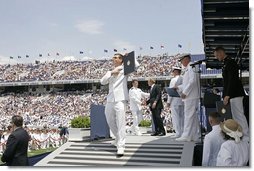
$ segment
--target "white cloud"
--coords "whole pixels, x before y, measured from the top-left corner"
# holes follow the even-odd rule
[[[130,43],[130,42],[119,40],[118,40],[113,43],[114,47],[114,48],[118,50],[118,52],[123,53],[126,52],[123,50],[124,48],[127,49],[127,52],[129,52],[135,49],[135,46]]]
[[[75,29],[76,27],[80,32],[90,34],[101,34],[102,32],[102,27],[104,24],[104,23],[98,20],[87,20],[85,21],[80,21],[75,25]]]

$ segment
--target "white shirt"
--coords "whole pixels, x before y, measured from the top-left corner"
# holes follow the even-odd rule
[[[221,134],[221,129],[219,125],[214,125],[216,126],[212,126],[212,131],[205,136],[204,142],[203,153],[202,166],[216,166],[217,157],[222,144],[223,143],[225,142],[222,135]]]
[[[246,165],[249,160],[249,150],[250,152],[249,143],[246,141],[241,141],[238,143],[237,143],[233,140],[227,140],[227,141],[223,143],[219,152],[217,159],[217,166],[246,166]]]
[[[128,75],[124,75],[124,67],[123,65],[116,67],[122,69],[117,76],[113,75],[111,75],[111,71],[109,71],[102,77],[100,81],[102,85],[106,85],[109,84],[109,92],[107,98],[107,102],[114,102],[125,101],[129,100],[128,89],[127,87]],[[135,67],[137,68],[139,65],[138,61],[135,58]]]
[[[102,85],[110,84],[109,85],[109,92],[107,98],[107,102],[114,102],[125,101],[129,100],[127,84],[128,76],[126,75],[124,75],[123,66],[124,65],[118,67],[122,69],[117,76],[113,75],[111,75],[111,71],[108,71],[103,77],[100,81]]]
[[[129,91],[130,106],[130,110],[134,111],[135,110],[140,110],[142,109],[141,102],[142,104],[141,99],[143,98],[147,98],[151,95],[148,93],[143,92],[140,88],[138,88],[132,87]]]
[[[40,140],[41,138],[41,141],[45,141],[49,136],[49,135],[45,133],[41,133],[40,137],[41,136]]]
[[[43,141],[41,139],[41,135],[37,133],[34,134],[34,139],[38,141]]]
[[[152,84],[150,89],[150,93],[151,92],[155,84]]]
[[[198,75],[199,74],[195,72],[195,68],[191,68],[193,67],[189,65],[192,63],[189,63],[185,69],[185,72],[183,76],[183,84],[179,86],[178,87],[180,92],[186,95],[186,98],[184,100],[196,99],[199,98],[200,81]]]
[[[175,106],[178,105],[176,106],[180,105],[179,106],[183,105],[183,102],[181,98],[179,97],[174,97],[168,96],[168,99],[167,104],[168,102],[171,106]],[[182,76],[176,75],[175,77],[171,79],[170,83],[169,88],[173,88],[175,87],[178,80],[178,79],[182,79]]]

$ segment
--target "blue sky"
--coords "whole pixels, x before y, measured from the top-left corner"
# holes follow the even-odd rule
[[[81,59],[88,56],[96,59],[107,56],[111,57],[114,54],[113,49],[123,52],[124,47],[128,51],[135,50],[136,54],[149,55],[155,55],[164,53],[173,54],[185,52],[189,52],[193,54],[203,54],[201,14],[201,5],[200,0],[7,0],[0,0],[0,63],[7,62],[15,62],[19,61],[26,62],[34,62],[34,60],[49,60],[66,58]],[[178,48],[178,44],[182,44],[182,48]],[[153,50],[149,49],[151,45],[155,48]],[[104,49],[108,49],[108,53],[104,53]],[[60,55],[59,57],[55,56],[57,51]],[[84,51],[84,54],[79,54],[79,51]],[[160,49],[162,44],[165,49]],[[40,52],[44,57],[39,57]],[[10,60],[10,55],[15,58]],[[29,58],[24,57],[29,54]],[[21,59],[16,58],[21,55]],[[144,48],[140,51],[140,47]],[[49,57],[46,55],[50,53]]]

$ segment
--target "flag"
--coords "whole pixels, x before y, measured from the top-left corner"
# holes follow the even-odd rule
[[[39,54],[39,57],[42,57],[42,54]]]
[[[50,56],[50,53],[48,53],[48,56]]]
[[[57,56],[59,56],[59,53],[56,53]]]
[[[26,55],[26,58],[30,57],[28,56],[30,55]]]
[[[161,49],[164,49],[164,47],[165,46],[161,45]]]
[[[81,51],[80,50],[80,54],[83,54],[85,52]]]
[[[18,58],[21,58],[21,56],[18,56]]]
[[[10,55],[10,59],[13,59],[12,55],[11,57]]]
[[[150,48],[150,49],[154,49],[151,45]]]
[[[117,52],[117,49],[114,49],[114,52]]]
[[[104,53],[108,53],[108,50],[104,49]]]
[[[140,47],[139,46],[139,50],[142,50],[144,48]]]
[[[177,45],[179,46],[177,47],[182,48],[182,45],[180,44]]]

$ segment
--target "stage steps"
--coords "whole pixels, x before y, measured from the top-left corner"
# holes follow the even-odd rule
[[[68,142],[50,154],[45,158],[38,162],[35,166],[100,166],[146,166],[163,167],[192,166],[193,157],[195,142],[177,142],[173,139],[168,136],[160,137],[155,137],[147,135],[142,136],[127,136],[126,143],[125,152],[124,156],[120,157],[116,157],[116,148],[111,144],[112,140],[103,140],[87,142]]]

